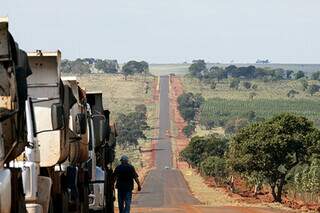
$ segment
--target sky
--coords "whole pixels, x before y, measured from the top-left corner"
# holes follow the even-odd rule
[[[9,16],[10,30],[20,47],[28,51],[39,49],[46,50],[61,50],[63,58],[73,59],[89,57],[115,59],[121,62],[132,60],[145,60],[151,63],[176,63],[189,62],[195,59],[204,59],[209,62],[227,63],[231,61],[242,63],[254,62],[258,59],[268,59],[275,63],[320,63],[320,0],[170,0],[53,0],[0,0],[0,16]]]

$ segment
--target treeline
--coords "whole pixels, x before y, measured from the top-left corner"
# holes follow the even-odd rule
[[[120,67],[117,60],[101,59],[87,58],[83,58],[85,59],[67,60],[63,60],[61,63],[61,71],[64,73],[85,74],[86,73],[122,73],[125,77],[125,79],[128,75],[141,74],[145,74],[149,73],[149,65],[147,62],[143,61],[139,62],[133,60],[126,63],[120,69]]]
[[[306,118],[285,113],[274,117],[268,120],[251,124],[241,130],[229,139],[219,137],[214,135],[203,137],[196,137],[192,138],[189,144],[180,154],[181,158],[197,169],[204,175],[213,177],[219,185],[227,185],[235,191],[237,187],[233,177],[241,177],[256,193],[263,187],[269,186],[270,192],[276,202],[281,202],[283,193],[294,190],[297,193],[308,192],[317,195],[320,193],[320,131],[309,121]]]
[[[216,66],[214,66],[208,69],[206,62],[203,60],[194,60],[192,64],[191,64],[189,68],[189,72],[192,76],[197,78],[206,83],[212,83],[213,80],[217,80],[218,82],[221,80],[231,78],[248,79],[246,80],[252,79],[273,80],[296,79],[300,79],[305,77],[305,73],[302,71],[295,72],[291,70],[278,69],[258,68],[254,66],[242,67],[236,67],[235,65],[231,65],[225,68]],[[320,78],[320,72],[318,75],[312,76],[318,79]]]
[[[143,104],[139,105],[137,105],[134,112],[131,112],[127,114],[121,113],[118,116],[116,121],[117,125],[118,136],[117,139],[117,143],[122,149],[130,147],[136,147],[138,144],[139,139],[146,139],[146,137],[144,133],[144,131],[148,129],[149,127],[147,123],[147,107]]]
[[[100,59],[88,58],[83,58],[85,59],[68,60],[66,59],[61,61],[61,69],[63,73],[73,73],[77,74],[94,73],[118,73],[119,71],[119,65],[117,61],[118,60],[114,60],[104,59],[105,60]]]

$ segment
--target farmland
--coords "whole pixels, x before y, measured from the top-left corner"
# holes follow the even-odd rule
[[[257,89],[247,89],[242,86],[242,83],[246,80],[242,80],[238,89],[234,89],[230,88],[230,80],[228,79],[219,82],[215,89],[211,89],[210,85],[204,84],[197,79],[187,76],[179,77],[182,81],[185,92],[200,93],[206,100],[200,110],[199,121],[202,126],[206,126],[207,129],[213,127],[223,127],[231,119],[247,118],[248,113],[254,113],[255,117],[260,119],[264,118],[268,118],[274,115],[285,112],[290,112],[298,115],[302,115],[314,121],[319,125],[318,119],[320,116],[320,96],[319,91],[313,95],[310,95],[307,90],[304,90],[300,80],[286,80],[270,81],[266,82],[262,80],[250,80],[249,83],[257,85]],[[297,92],[294,97],[288,97],[288,93],[291,89]],[[308,84],[319,84],[317,81],[307,80]]]
[[[320,117],[320,106],[319,101],[313,100],[283,100],[279,99],[273,100],[264,99],[250,100],[233,100],[213,98],[214,99],[208,99],[202,107],[200,115],[200,124],[206,123],[211,120],[218,119],[226,120],[230,117],[241,117],[245,115],[250,112],[255,112],[255,116],[262,118],[268,118],[280,113],[288,112],[291,113],[304,116],[311,119],[311,120],[315,120]]]

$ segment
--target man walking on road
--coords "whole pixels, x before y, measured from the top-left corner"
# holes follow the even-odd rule
[[[116,182],[116,187],[118,190],[118,199],[119,213],[130,213],[130,208],[132,197],[132,191],[134,187],[134,179],[138,186],[138,191],[142,190],[141,189],[141,185],[138,178],[138,174],[136,173],[135,168],[131,165],[129,164],[129,160],[127,156],[123,155],[120,160],[121,164],[117,166],[114,172],[114,179]]]

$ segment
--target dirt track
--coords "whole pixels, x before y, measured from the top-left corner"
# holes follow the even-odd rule
[[[228,207],[209,207],[201,206],[200,202],[195,198],[192,195],[180,171],[172,167],[172,151],[170,138],[168,136],[168,132],[170,128],[169,105],[169,80],[168,76],[160,76],[160,108],[159,135],[158,142],[155,146],[155,169],[149,173],[144,182],[142,191],[137,194],[133,202],[133,208],[132,212],[142,213],[147,212],[170,213],[181,212],[192,212],[196,213],[200,212],[207,213],[260,213],[285,212],[280,210],[256,208]]]

